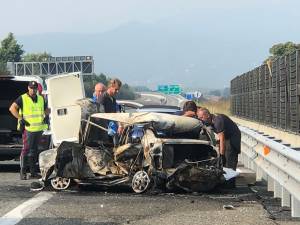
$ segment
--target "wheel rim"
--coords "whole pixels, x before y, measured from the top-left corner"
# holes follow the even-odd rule
[[[54,177],[56,178],[51,179],[51,184],[54,189],[59,190],[64,190],[68,188],[70,184],[71,180],[70,178]]]
[[[148,175],[145,171],[138,171],[134,176],[132,180],[132,187],[133,191],[137,193],[141,193],[145,191],[146,191],[149,186],[150,182],[150,179]]]

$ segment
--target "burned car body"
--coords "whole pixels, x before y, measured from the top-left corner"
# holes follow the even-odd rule
[[[39,162],[42,178],[45,183],[50,180],[52,186],[56,189],[67,189],[70,185],[71,181],[95,183],[108,186],[124,183],[130,185],[135,192],[141,193],[153,187],[170,190],[179,189],[187,191],[207,191],[212,189],[224,179],[222,165],[216,149],[212,144],[209,134],[197,119],[160,113],[97,113],[82,122],[86,123],[82,128],[79,143],[69,142],[63,142],[56,148],[40,153]],[[118,138],[118,143],[113,143],[113,138],[107,135],[107,125],[109,121],[113,121],[124,124],[125,128],[123,133]]]

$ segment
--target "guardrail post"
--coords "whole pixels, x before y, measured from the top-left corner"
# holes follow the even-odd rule
[[[247,163],[247,158],[246,154],[243,153],[242,156],[242,164],[245,165],[243,166],[247,168],[248,164]]]
[[[247,168],[251,169],[251,163],[252,163],[249,157],[247,157]]]
[[[270,191],[274,191],[274,180],[269,176],[268,175],[267,186],[267,190]]]
[[[281,191],[282,191],[281,186],[282,185],[278,184],[280,183],[274,180],[274,198],[280,198],[282,194]]]
[[[252,160],[253,163],[252,164],[253,168],[251,169],[254,171],[256,171],[257,167],[256,163],[253,161]]]
[[[246,164],[246,160],[247,158],[245,154],[243,154],[243,163],[244,167],[248,166]]]
[[[256,170],[256,181],[262,181],[263,175],[263,170],[261,168],[257,167]]]
[[[244,155],[241,151],[241,153],[238,158],[239,162],[243,165],[244,165]]]
[[[281,189],[282,187],[281,198],[281,206],[285,206],[290,207],[291,205],[291,196],[289,192],[282,186]]]
[[[300,201],[293,196],[291,198],[291,213],[292,217],[300,217]]]

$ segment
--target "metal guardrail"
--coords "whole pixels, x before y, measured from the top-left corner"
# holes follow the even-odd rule
[[[264,136],[248,128],[239,125],[242,135],[242,151],[240,159],[244,165],[244,166],[256,172],[256,180],[259,181],[263,179],[267,181],[268,185],[268,191],[273,191],[276,198],[281,198],[281,205],[284,206],[291,207],[291,217],[300,217],[300,152],[299,152]]]

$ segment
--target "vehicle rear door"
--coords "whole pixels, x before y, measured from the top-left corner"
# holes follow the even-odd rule
[[[62,75],[49,78],[46,80],[47,88],[48,107],[51,109],[50,120],[53,143],[56,146],[63,141],[71,141],[78,142],[79,138],[79,133],[81,121],[81,110],[80,106],[76,104],[76,100],[84,98],[85,96],[84,88],[81,73],[69,73],[71,74]]]

